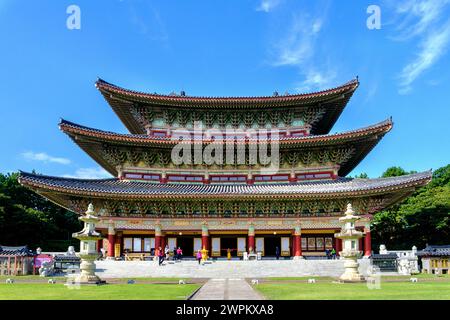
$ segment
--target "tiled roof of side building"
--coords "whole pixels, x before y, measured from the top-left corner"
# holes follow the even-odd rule
[[[198,184],[165,184],[114,179],[89,180],[54,177],[21,172],[19,179],[20,183],[33,189],[40,189],[44,191],[48,191],[95,196],[110,196],[133,197],[138,196],[143,198],[197,196],[210,196],[255,197],[271,195],[294,196],[309,196],[318,197],[332,195],[340,196],[348,194],[359,194],[363,193],[376,194],[399,189],[424,185],[431,180],[431,170],[421,173],[389,178],[364,179],[342,178],[335,180],[304,182],[289,184],[232,185],[224,184],[212,184],[208,185]]]
[[[31,250],[26,246],[1,246],[0,244],[0,256],[32,256],[33,254]]]
[[[424,249],[422,251],[418,252],[419,255],[424,256],[446,256],[450,257],[450,244],[448,245],[429,245]]]

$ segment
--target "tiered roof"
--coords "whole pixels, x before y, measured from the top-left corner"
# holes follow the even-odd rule
[[[146,128],[135,118],[130,110],[131,107],[137,104],[149,109],[157,107],[185,109],[192,110],[207,110],[216,109],[220,111],[241,109],[254,110],[265,110],[265,111],[291,108],[305,110],[309,108],[319,106],[325,108],[325,113],[319,121],[315,123],[311,131],[312,134],[327,134],[337,120],[359,84],[357,78],[345,84],[337,87],[322,91],[311,93],[303,94],[251,97],[207,97],[154,94],[126,89],[100,79],[96,82],[96,86],[115,112],[131,133],[136,134],[142,134],[146,133]]]
[[[280,151],[312,151],[318,153],[332,149],[339,151],[351,149],[350,156],[344,161],[339,163],[339,176],[345,176],[362,160],[392,127],[392,119],[360,129],[334,134],[328,133],[359,84],[357,79],[332,89],[308,94],[256,97],[196,97],[192,96],[151,94],[134,91],[115,86],[100,79],[96,82],[96,86],[131,133],[122,134],[94,129],[63,120],[59,123],[61,130],[67,134],[88,154],[111,174],[118,176],[116,160],[109,158],[106,148],[124,149],[132,151],[146,150],[169,150],[178,142],[166,137],[158,137],[147,135],[145,126],[133,115],[132,109],[138,104],[140,108],[168,108],[184,110],[209,110],[214,109],[218,112],[239,109],[270,112],[282,112],[287,109],[304,110],[319,107],[325,110],[318,120],[314,123],[309,136],[286,136],[280,138]],[[400,200],[413,192],[416,188],[430,182],[432,172],[426,172],[393,178],[365,179],[338,178],[321,181],[278,183],[248,185],[244,184],[225,184],[163,183],[122,180],[118,178],[111,179],[89,180],[54,177],[20,172],[19,182],[64,207],[77,211],[82,209],[74,209],[73,203],[80,200],[116,201],[134,203],[140,201],[150,203],[159,200],[173,203],[182,201],[189,202],[198,199],[212,201],[244,201],[251,200],[271,201],[275,199],[300,203],[304,200],[314,202],[323,200],[352,199],[371,202],[366,212],[372,213]],[[241,143],[249,144],[257,143],[256,139],[250,138]]]
[[[41,191],[51,191],[69,194],[79,194],[92,197],[119,197],[144,198],[148,199],[156,197],[175,199],[195,197],[233,197],[233,199],[250,198],[264,198],[272,196],[283,198],[284,197],[320,198],[343,197],[366,194],[382,194],[394,192],[400,189],[415,187],[430,181],[432,174],[430,170],[425,172],[395,177],[371,179],[341,178],[335,180],[300,182],[289,184],[247,185],[229,184],[209,185],[187,184],[164,184],[113,179],[88,180],[54,177],[21,172],[19,180],[23,184]]]
[[[116,167],[108,158],[103,155],[101,151],[105,144],[112,146],[119,147],[158,148],[163,149],[172,148],[180,142],[166,137],[157,137],[145,135],[126,134],[122,134],[100,130],[83,126],[64,120],[60,121],[60,129],[71,137],[73,141],[77,144],[106,170],[115,176],[118,174]],[[351,145],[355,147],[355,151],[347,162],[341,167],[339,172],[340,176],[344,176],[350,172],[373,148],[392,127],[392,120],[388,119],[380,123],[363,128],[346,132],[336,134],[296,137],[280,137],[280,149],[300,150],[305,151],[330,146],[336,148]],[[245,139],[243,142],[249,144],[258,142],[256,140]]]

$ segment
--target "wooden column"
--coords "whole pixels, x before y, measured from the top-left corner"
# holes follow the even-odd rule
[[[296,226],[294,232],[294,248],[295,250],[294,255],[294,259],[297,259],[302,258],[301,238],[301,228],[300,226]]]
[[[108,228],[108,250],[107,255],[108,259],[114,259],[115,255],[115,231],[113,223],[110,223],[109,227]]]
[[[206,223],[205,223],[203,224],[202,225],[202,249],[204,249],[208,250],[208,254],[210,255],[209,248],[209,232],[208,227]]]
[[[249,253],[253,253],[256,252],[255,243],[255,232],[253,224],[250,224],[248,231],[248,249]]]
[[[367,257],[371,256],[371,235],[370,226],[368,226],[363,230],[365,231],[364,246],[364,256]]]
[[[159,248],[160,246],[163,251],[165,249],[161,246],[162,244],[162,239],[161,241],[162,235],[161,225],[157,224],[155,227],[155,254],[157,255],[159,252]]]
[[[342,239],[335,238],[336,244],[336,249],[335,247],[336,253],[337,254],[335,255],[340,256],[340,253],[338,252],[342,251]]]
[[[99,239],[98,241],[97,239],[97,252],[98,252],[100,253],[103,246],[103,239]]]

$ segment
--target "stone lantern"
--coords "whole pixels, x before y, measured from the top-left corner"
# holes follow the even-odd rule
[[[97,246],[97,241],[103,238],[95,229],[95,224],[100,220],[95,214],[93,205],[89,203],[88,209],[85,214],[78,219],[84,222],[84,227],[82,231],[72,234],[72,237],[80,240],[80,251],[78,255],[81,260],[80,268],[81,272],[79,276],[74,281],[79,284],[99,284],[104,282],[95,274],[95,261],[98,257]]]
[[[363,232],[357,231],[355,228],[355,222],[361,218],[354,214],[351,203],[349,203],[344,217],[339,218],[339,220],[342,225],[341,232],[336,234],[335,237],[342,240],[342,250],[339,254],[344,260],[344,265],[345,269],[344,273],[340,276],[340,280],[344,282],[355,282],[364,281],[364,277],[358,271],[359,264],[357,260],[362,256],[362,252],[359,249],[359,239],[363,237]]]

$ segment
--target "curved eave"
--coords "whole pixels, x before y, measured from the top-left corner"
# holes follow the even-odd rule
[[[105,143],[122,143],[126,145],[135,145],[153,147],[169,148],[177,145],[179,141],[168,138],[158,138],[145,135],[125,134],[110,132],[84,126],[61,119],[59,126],[62,131],[71,136],[79,136],[86,139],[96,139]],[[342,141],[347,142],[353,139],[357,139],[376,136],[380,134],[384,134],[391,130],[393,123],[390,118],[382,122],[362,128],[340,133],[323,135],[317,135],[294,137],[284,137],[280,138],[280,145],[285,148],[300,146],[321,146],[335,143],[337,141]],[[239,143],[254,144],[259,142],[253,139],[245,139],[245,141],[235,141]],[[211,142],[204,139],[206,144]]]
[[[41,194],[58,199],[69,197],[133,200],[177,200],[214,199],[253,200],[281,199],[294,200],[352,198],[391,194],[392,198],[396,201],[407,196],[417,188],[426,184],[431,181],[432,171],[396,177],[372,179],[359,179],[343,178],[336,180],[324,182],[306,182],[291,184],[253,185],[227,185],[163,184],[143,182],[125,181],[117,179],[88,180],[53,177],[20,172],[19,183]]]
[[[336,134],[300,137],[280,138],[280,150],[316,149],[326,147],[338,147],[350,144],[355,145],[355,152],[350,160],[345,163],[339,170],[339,176],[346,176],[373,148],[381,139],[393,126],[392,120],[389,119],[377,124],[363,128],[346,132]],[[178,142],[174,140],[166,138],[156,138],[145,135],[122,134],[104,131],[83,126],[70,122],[62,120],[60,124],[60,129],[71,137],[73,141],[106,170],[116,177],[117,173],[116,168],[100,155],[99,149],[104,145],[114,145],[120,147],[126,147],[154,148],[165,149],[174,147]],[[247,144],[258,143],[252,139],[244,141]]]
[[[194,109],[198,109],[203,110],[208,109],[212,110],[216,109],[222,111],[240,109],[271,109],[302,108],[322,105],[326,107],[326,114],[312,127],[312,134],[325,134],[329,132],[340,115],[359,84],[357,79],[351,81],[343,85],[333,88],[313,93],[273,96],[249,97],[212,97],[180,96],[153,94],[130,90],[114,85],[99,78],[95,85],[130,132],[134,134],[141,134],[145,133],[145,128],[134,119],[130,112],[130,107],[137,103],[150,108],[155,107]]]

